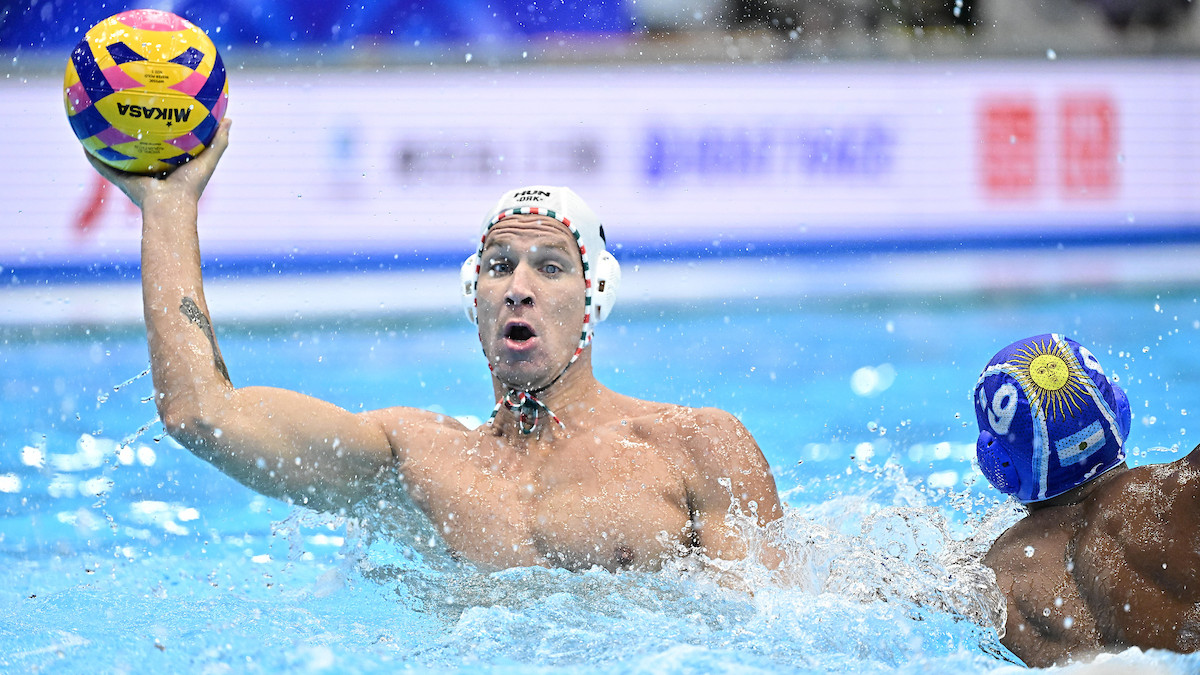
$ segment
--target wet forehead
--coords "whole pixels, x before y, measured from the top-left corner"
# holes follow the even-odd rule
[[[486,248],[497,246],[510,246],[524,243],[551,246],[578,253],[578,246],[573,235],[567,227],[560,222],[546,216],[527,214],[508,216],[490,229],[484,243]]]

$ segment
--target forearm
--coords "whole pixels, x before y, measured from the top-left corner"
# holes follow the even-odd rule
[[[228,372],[221,356],[203,292],[197,224],[197,202],[189,197],[170,194],[157,196],[143,204],[142,264],[142,282],[144,313],[158,408],[169,428],[186,423],[186,417],[216,412],[208,408],[224,404],[232,390]]]

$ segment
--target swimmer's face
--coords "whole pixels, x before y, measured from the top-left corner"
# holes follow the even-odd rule
[[[564,370],[578,345],[585,311],[585,285],[580,252],[573,236],[560,222],[544,216],[516,215],[506,218],[492,228],[487,237],[481,256],[476,298],[479,335],[484,352],[492,366],[493,374],[505,385],[521,389],[535,389],[548,384]]]

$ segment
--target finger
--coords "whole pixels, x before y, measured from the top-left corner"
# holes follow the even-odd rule
[[[232,124],[232,118],[225,118],[220,124],[211,142],[198,157],[202,157],[207,154],[209,155],[208,161],[215,165],[224,153],[228,146],[229,138],[229,130]]]
[[[221,162],[221,157],[229,146],[229,126],[233,124],[233,120],[226,118],[221,123],[212,139],[204,149],[185,166],[195,165],[187,171],[194,175],[199,174],[204,176],[200,190],[204,190],[204,185],[208,184],[209,179],[216,170],[217,162]]]

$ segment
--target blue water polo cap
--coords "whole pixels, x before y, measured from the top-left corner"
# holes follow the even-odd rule
[[[980,432],[977,442],[977,461],[982,472],[993,486],[1025,503],[1047,500],[1079,486],[1121,464],[1125,458],[1124,443],[1130,431],[1131,413],[1127,397],[1120,387],[1110,382],[1095,356],[1079,343],[1056,334],[1043,334],[1015,342],[995,355],[983,371],[974,390],[974,406]]]

